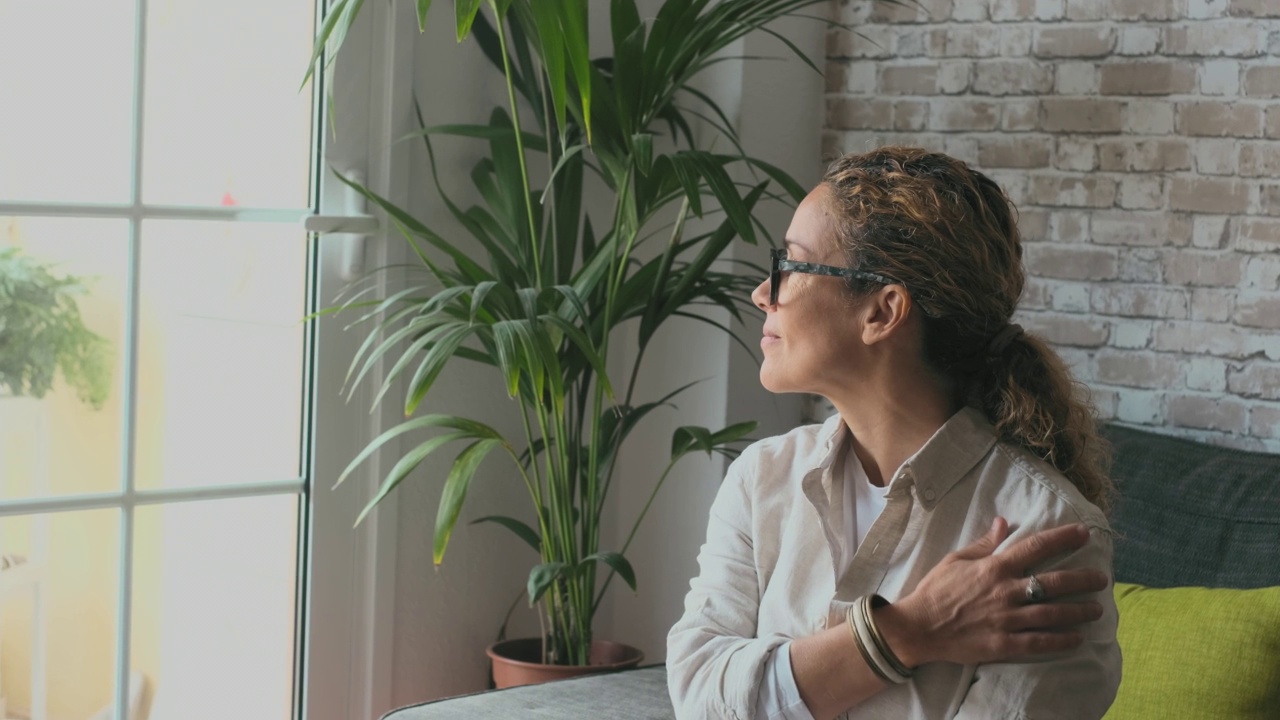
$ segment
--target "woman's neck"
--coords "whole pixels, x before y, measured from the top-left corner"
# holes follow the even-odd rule
[[[851,447],[858,457],[872,485],[884,488],[900,465],[921,448],[948,419],[962,407],[953,397],[950,388],[930,373],[922,375],[901,372],[888,374],[875,381],[848,388],[843,392],[833,392],[828,398],[836,408],[852,436]]]

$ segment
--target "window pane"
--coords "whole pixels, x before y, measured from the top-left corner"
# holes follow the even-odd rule
[[[121,202],[128,201],[133,85],[134,0],[28,0],[0,3],[0,198],[16,201]]]
[[[132,646],[135,667],[155,679],[151,717],[155,720],[225,720],[229,718],[288,720],[292,705],[298,496],[288,495],[143,507],[137,510]]]
[[[8,717],[89,718],[108,707],[113,700],[118,586],[119,510],[99,510],[58,514],[0,518],[0,686]]]
[[[120,487],[121,435],[128,223],[120,220],[25,217],[0,217],[0,360],[0,498],[111,491]],[[78,279],[79,288],[60,285],[67,277]],[[49,323],[49,313],[59,320]]]
[[[148,221],[142,227],[141,284],[142,318],[139,398],[138,487],[179,487],[298,478],[301,445],[304,362],[304,327],[307,242],[304,233],[292,225],[174,221]]]
[[[147,204],[234,205],[261,207],[307,207],[311,110],[311,87],[298,91],[311,49],[314,0],[224,0],[216,3],[199,0],[154,0],[148,4],[145,103],[143,195]]]

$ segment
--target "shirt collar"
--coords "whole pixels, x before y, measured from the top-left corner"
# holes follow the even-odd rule
[[[932,510],[947,492],[987,455],[998,439],[994,428],[979,409],[966,406],[949,418],[919,450],[905,461],[900,471],[891,481],[891,494],[894,485],[905,484],[914,486],[918,500],[926,510]],[[824,422],[819,436],[823,438],[824,458],[820,466],[824,468],[831,464],[847,438],[847,428],[838,412]]]

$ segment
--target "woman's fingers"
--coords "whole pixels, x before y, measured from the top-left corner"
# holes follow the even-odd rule
[[[1044,589],[1048,601],[1071,596],[1103,591],[1108,588],[1110,583],[1107,575],[1097,570],[1084,568],[1054,571],[1035,575]],[[1026,592],[1025,588],[1030,578],[1019,581]]]
[[[1019,541],[1011,546],[999,556],[1000,564],[1017,575],[1024,575],[1027,569],[1041,564],[1055,557],[1083,547],[1088,542],[1089,530],[1085,525],[1077,523],[1041,531]]]
[[[1018,609],[1009,616],[1009,630],[1015,632],[1060,630],[1094,621],[1101,617],[1103,610],[1101,604],[1094,602],[1038,604]]]
[[[1010,659],[1067,651],[1079,646],[1083,641],[1083,635],[1078,631],[1055,632],[1040,632],[1033,631],[1013,633],[1005,637],[1001,644],[1001,656]]]
[[[996,548],[1008,537],[1008,524],[1004,518],[996,516],[988,533],[966,547],[952,553],[955,558],[969,560],[978,559],[992,555]]]

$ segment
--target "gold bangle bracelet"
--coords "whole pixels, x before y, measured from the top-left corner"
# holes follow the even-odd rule
[[[890,685],[894,684],[871,657],[864,644],[863,640],[857,631],[857,627],[854,620],[853,614],[857,607],[857,603],[849,607],[846,614],[846,620],[858,650],[865,663],[881,680]]]
[[[881,607],[890,604],[878,595],[865,597],[859,604],[862,610],[864,622],[870,632],[874,643],[881,656],[885,658],[896,673],[906,678],[910,678],[913,674],[913,670],[905,666],[889,646],[874,621],[872,614],[873,602],[879,599]]]

